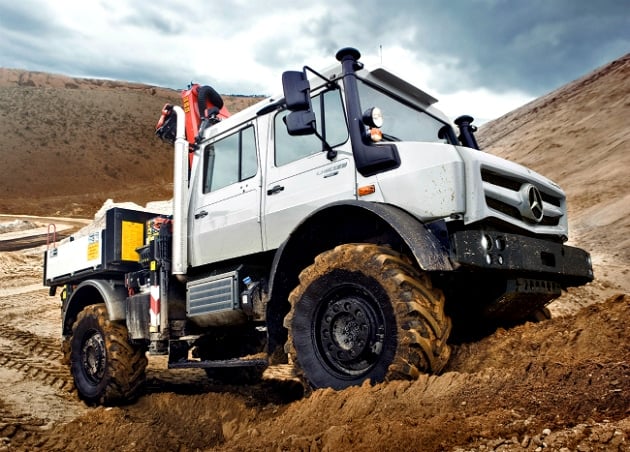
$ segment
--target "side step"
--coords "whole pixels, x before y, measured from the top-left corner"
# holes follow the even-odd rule
[[[181,360],[168,363],[168,368],[176,369],[177,368],[233,368],[256,367],[260,369],[264,369],[268,367],[269,363],[266,359],[230,359],[226,360],[208,360],[204,361],[194,360]]]

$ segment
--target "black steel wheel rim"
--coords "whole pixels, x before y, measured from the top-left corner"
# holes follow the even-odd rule
[[[323,298],[314,320],[315,324],[314,332],[317,336],[315,342],[318,355],[331,371],[343,377],[355,378],[369,372],[378,362],[383,346],[385,335],[385,316],[378,303],[371,294],[359,287],[348,285],[335,288]]]
[[[84,374],[89,382],[96,385],[101,382],[105,374],[106,366],[106,349],[103,337],[99,331],[95,330],[90,330],[85,336],[81,349],[81,367]]]

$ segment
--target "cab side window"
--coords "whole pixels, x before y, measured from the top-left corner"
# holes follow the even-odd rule
[[[253,126],[250,126],[209,145],[204,150],[204,175],[203,192],[208,193],[250,178],[256,175],[258,167],[255,136]]]
[[[340,91],[336,90],[330,90],[311,98],[313,112],[316,117],[316,124],[317,132],[324,137],[332,147],[342,144],[348,140],[348,131]],[[275,166],[281,166],[319,152],[323,151],[323,144],[315,135],[297,136],[289,136],[283,118],[290,112],[285,110],[280,112],[275,116],[274,125],[275,149]]]

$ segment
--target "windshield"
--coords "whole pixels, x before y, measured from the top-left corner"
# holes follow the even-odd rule
[[[372,107],[377,107],[381,109],[383,117],[383,125],[381,129],[383,133],[383,141],[414,141],[448,143],[446,138],[440,138],[439,131],[447,124],[419,109],[415,108],[388,94],[378,90],[359,79],[358,84],[361,107],[363,111]]]

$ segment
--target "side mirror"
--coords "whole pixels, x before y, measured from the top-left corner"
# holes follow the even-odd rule
[[[310,85],[304,72],[296,71],[285,71],[282,76],[282,81],[285,100],[287,107],[290,111],[302,111],[311,109],[310,98]]]
[[[293,136],[308,135],[316,133],[316,120],[315,115],[312,109],[310,97],[310,85],[307,79],[305,72],[293,71],[285,71],[282,76],[283,88],[287,109],[292,112],[283,118],[289,135]]]
[[[316,121],[315,114],[309,110],[307,111],[295,111],[290,113],[282,119],[284,120],[289,135],[294,136],[310,135],[316,133]]]

